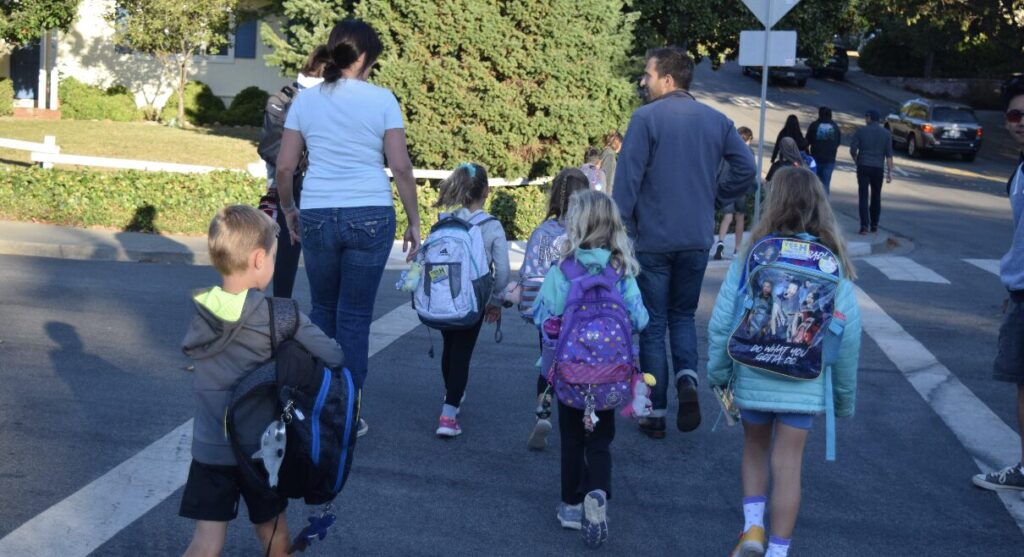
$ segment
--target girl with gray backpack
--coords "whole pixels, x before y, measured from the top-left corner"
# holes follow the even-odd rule
[[[436,433],[441,438],[453,438],[463,433],[457,418],[468,381],[470,361],[482,324],[499,322],[503,295],[509,279],[509,256],[507,239],[501,223],[482,209],[490,192],[484,166],[473,163],[462,163],[440,186],[439,198],[434,207],[462,207],[451,213],[443,213],[416,255],[415,265],[419,268],[419,281],[412,289],[414,306],[422,322],[429,327],[440,330],[443,338],[441,365],[445,386],[445,399]]]
[[[601,546],[608,538],[607,502],[611,494],[611,462],[610,446],[615,434],[615,410],[629,403],[631,387],[636,377],[636,357],[632,341],[633,333],[644,328],[649,320],[635,277],[639,269],[618,210],[611,198],[597,190],[578,191],[570,197],[566,223],[567,235],[558,264],[551,267],[545,278],[534,307],[534,322],[542,330],[544,342],[555,342],[551,366],[546,371],[558,400],[561,453],[561,501],[556,517],[564,528],[582,530],[584,542],[591,547]]]
[[[544,219],[530,235],[517,282],[510,285],[505,301],[517,304],[522,318],[532,324],[535,301],[545,277],[551,267],[560,261],[562,248],[566,239],[565,217],[567,213],[569,200],[575,192],[589,189],[588,177],[579,168],[565,168],[554,178],[549,195],[547,214]],[[547,445],[547,438],[552,428],[550,418],[551,412],[552,392],[545,376],[547,369],[545,362],[550,363],[550,349],[546,351],[543,336],[538,333],[541,357],[536,364],[540,371],[537,377],[537,395],[536,418],[528,440],[528,447],[533,450],[543,450]]]

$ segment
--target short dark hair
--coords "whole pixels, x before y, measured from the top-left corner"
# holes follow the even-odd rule
[[[1007,79],[1002,86],[1002,93],[1001,95],[1004,108],[1008,108],[1013,99],[1024,94],[1024,74],[1020,74]]]
[[[331,52],[326,45],[319,45],[313,51],[307,59],[300,71],[300,73],[308,77],[313,77],[318,78],[322,76],[325,67],[332,59]]]
[[[670,75],[678,88],[689,90],[693,79],[695,65],[693,60],[684,49],[677,47],[665,47],[650,50],[647,54],[647,59],[654,59],[656,70],[660,76]]]
[[[745,126],[741,126],[737,129],[737,133],[742,137],[752,138],[753,136],[752,130],[748,127]]]
[[[588,146],[585,151],[584,158],[584,162],[587,163],[593,162],[601,158],[601,151],[595,147],[592,146]]]

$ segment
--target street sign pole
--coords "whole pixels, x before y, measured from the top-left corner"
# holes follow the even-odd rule
[[[769,57],[769,44],[771,32],[771,25],[765,23],[764,56],[762,68],[762,75],[759,128],[759,136],[756,172],[755,212],[751,229],[759,223],[761,211],[762,184],[766,110],[767,100],[767,90],[769,71],[768,61]],[[772,0],[768,0],[768,4],[766,14],[772,14]],[[742,238],[736,241],[741,242]]]

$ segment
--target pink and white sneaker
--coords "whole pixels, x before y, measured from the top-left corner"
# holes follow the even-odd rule
[[[454,438],[462,433],[461,427],[459,425],[457,419],[444,416],[439,417],[439,426],[436,432],[436,436],[443,438]]]

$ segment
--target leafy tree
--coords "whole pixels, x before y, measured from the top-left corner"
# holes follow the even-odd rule
[[[764,29],[762,25],[740,0],[633,0],[631,9],[639,16],[635,35],[634,52],[640,56],[649,48],[674,44],[685,48],[697,61],[708,58],[716,69],[723,61],[738,57],[739,31]],[[774,26],[773,30],[797,30],[798,50],[814,62],[822,63],[832,55],[832,36],[847,33],[856,28],[858,23],[856,8],[857,0],[803,0]]]
[[[0,2],[0,54],[5,53],[13,48],[25,45],[39,39],[43,29],[54,29],[65,31],[69,28],[77,13],[79,0],[13,0]]]
[[[276,50],[267,60],[290,72],[296,71],[313,47],[325,41],[330,29],[339,19],[351,15],[372,23],[386,47],[371,80],[396,92],[407,120],[410,154],[417,165],[432,168],[448,168],[468,159],[485,164],[494,176],[535,176],[551,173],[563,166],[580,164],[585,147],[594,139],[624,124],[636,96],[627,76],[633,17],[624,14],[624,0],[502,0],[483,2],[476,0],[378,0],[348,1],[282,0],[279,11],[291,22],[280,36],[273,36],[266,42]]]
[[[193,57],[203,52],[212,52],[228,44],[228,33],[233,15],[238,13],[238,0],[118,0],[113,8],[105,15],[115,26],[118,43],[136,51],[153,55],[173,80],[178,102],[178,125],[185,125],[185,103],[184,94],[193,63]]]

